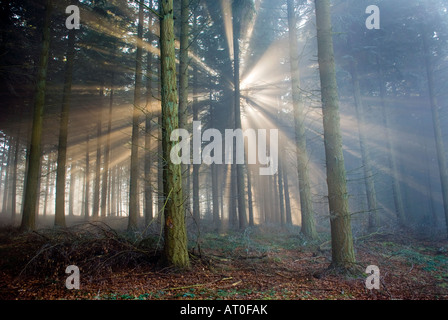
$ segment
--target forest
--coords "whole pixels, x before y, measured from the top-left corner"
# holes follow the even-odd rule
[[[448,298],[448,86],[448,0],[0,0],[0,300],[395,300],[442,300]]]

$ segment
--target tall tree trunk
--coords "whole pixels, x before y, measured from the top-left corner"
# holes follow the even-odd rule
[[[365,184],[369,217],[368,220],[368,231],[372,232],[376,231],[379,225],[377,212],[378,208],[377,203],[375,187],[371,164],[369,148],[367,146],[367,136],[365,130],[366,123],[365,121],[364,108],[361,93],[356,62],[352,62],[351,67],[351,71],[353,86],[356,111],[358,126],[359,139],[364,173]]]
[[[2,155],[0,165],[0,170],[1,168],[0,175],[0,184],[3,188],[3,193],[2,200],[6,199],[5,198],[4,193],[7,188],[6,186],[7,170],[8,166],[4,163],[7,161],[7,151],[6,153],[7,138],[5,134],[3,137]],[[5,213],[5,207],[2,201],[2,213]],[[5,179],[3,179],[3,176],[5,176]]]
[[[386,139],[388,158],[389,167],[391,171],[392,183],[393,196],[395,208],[397,215],[399,225],[404,226],[406,221],[405,220],[405,215],[404,211],[400,181],[399,171],[397,167],[394,144],[391,138],[390,127],[391,129],[389,118],[387,114],[386,97],[386,93],[384,73],[383,66],[380,62],[377,56],[377,62],[379,74],[380,86],[380,91],[381,105],[383,121],[385,129]]]
[[[286,222],[285,211],[284,198],[283,179],[283,168],[282,161],[281,158],[278,164],[278,179],[277,177],[278,185],[279,202],[280,216],[280,221],[282,226],[284,226]]]
[[[76,180],[74,172],[75,170],[75,165],[73,161],[70,167],[70,176],[69,195],[69,207],[68,205],[69,211],[69,216],[72,217],[73,217],[74,213],[74,200],[75,194],[74,196],[75,190],[75,184]]]
[[[252,183],[252,177],[250,168],[250,164],[246,166],[247,172],[247,184],[248,192],[247,190],[248,202],[249,226],[254,226],[255,222],[254,221],[253,202]]]
[[[87,219],[89,218],[89,205],[90,185],[90,147],[89,149],[90,145],[89,143],[90,137],[87,129],[86,136],[86,143],[85,164],[85,180],[84,201],[84,218]]]
[[[146,88],[146,105],[145,128],[145,159],[144,172],[145,182],[144,187],[145,193],[144,191],[145,210],[144,214],[145,218],[145,224],[148,225],[153,218],[153,194],[151,182],[152,151],[152,138],[151,134],[152,128],[152,118],[153,114],[152,105],[152,80],[151,72],[153,55],[149,52],[147,53]]]
[[[163,131],[162,126],[163,128],[162,119],[162,114],[160,113],[158,117],[158,138],[159,136],[158,145],[158,161],[157,184],[157,188],[158,210],[158,214],[160,218],[163,218],[163,209],[165,202],[163,191],[164,179],[163,181],[164,161],[163,156],[162,139]]]
[[[54,224],[57,226],[65,227],[66,224],[65,219],[65,199],[66,177],[67,153],[68,128],[72,83],[75,49],[75,29],[69,30],[68,45],[67,58],[64,83],[62,107],[60,121],[59,140],[58,149],[57,168],[56,191],[56,198],[55,219]]]
[[[302,221],[301,231],[303,235],[311,239],[317,239],[317,233],[315,227],[314,214],[308,169],[308,156],[306,148],[307,146],[305,128],[305,118],[304,105],[300,85],[299,52],[298,40],[296,32],[296,18],[294,10],[294,0],[287,0],[288,16],[289,35],[290,47],[290,57],[292,85],[292,99],[294,115],[297,162]]]
[[[229,224],[231,228],[236,228],[238,223],[237,218],[238,220],[237,213],[237,204],[236,206],[238,195],[237,191],[236,174],[236,164],[231,164],[230,167],[230,179],[229,202],[228,206],[229,210]]]
[[[283,171],[282,169],[284,186],[285,204],[285,214],[286,224],[288,225],[292,225],[292,217],[290,201],[289,189],[288,174],[286,169],[287,168],[283,166]]]
[[[159,0],[161,20],[160,18],[161,70],[162,122],[162,140],[164,165],[163,176],[163,192],[165,199],[164,218],[164,246],[163,259],[165,264],[173,266],[180,269],[186,269],[190,267],[189,258],[187,248],[187,235],[183,205],[182,181],[181,166],[173,163],[170,159],[170,152],[177,142],[170,140],[171,134],[174,130],[178,129],[178,104],[174,33],[173,0]]]
[[[199,189],[199,178],[200,164],[193,163],[192,178],[193,176],[193,192],[192,196],[193,204],[193,217],[197,225],[200,226],[201,215],[200,214]],[[197,89],[198,85],[198,75],[197,68],[196,64],[193,68],[193,121],[199,121],[199,116],[198,95]],[[201,145],[195,146],[193,142],[193,154],[200,152]],[[195,149],[196,146],[198,149]]]
[[[104,164],[102,180],[101,197],[101,216],[106,218],[107,213],[108,191],[109,185],[108,181],[110,173],[109,170],[110,161],[111,137],[112,121],[114,94],[114,85],[115,73],[116,72],[112,71],[111,78],[111,88],[109,102],[108,118],[106,138],[106,143],[104,153]]]
[[[35,223],[36,219],[37,209],[39,175],[40,169],[41,147],[42,126],[45,98],[47,70],[49,57],[51,25],[51,15],[52,7],[51,0],[45,0],[45,15],[44,19],[42,47],[40,55],[36,85],[36,91],[34,103],[34,111],[32,133],[29,154],[29,161],[26,182],[23,211],[21,226],[22,231],[34,230],[36,225]]]
[[[128,230],[136,230],[138,225],[139,209],[138,191],[139,163],[139,145],[138,147],[139,139],[139,122],[141,109],[142,73],[142,56],[143,50],[142,46],[143,37],[144,9],[142,0],[139,7],[139,19],[137,37],[136,67],[135,76],[134,106],[133,109],[132,132],[131,158],[130,187],[129,215]]]
[[[180,46],[179,61],[180,59],[179,74],[179,128],[187,129],[188,109],[189,81],[189,45],[190,47],[189,36],[190,29],[189,25],[190,9],[190,0],[181,0],[181,25]],[[188,211],[189,188],[187,183],[189,180],[189,164],[182,164],[183,187],[184,199],[184,209]]]
[[[12,192],[11,201],[11,211],[12,223],[14,224],[15,220],[17,203],[16,201],[17,193],[17,181],[18,163],[20,144],[20,125],[19,127],[16,136],[15,140],[14,153],[14,158],[12,178],[12,187],[11,194]]]
[[[47,213],[48,205],[48,200],[50,192],[49,188],[50,186],[50,179],[52,168],[51,157],[52,156],[48,155],[46,167],[47,168],[46,172],[45,183],[45,194],[44,201],[43,216],[46,217],[48,212]]]
[[[97,138],[96,155],[95,178],[94,190],[93,197],[92,218],[96,220],[99,216],[100,192],[101,168],[101,158],[102,136],[102,114],[104,94],[104,84],[102,83],[100,88],[99,95],[99,104],[97,118]]]
[[[346,173],[344,165],[344,160],[340,127],[339,102],[337,87],[333,46],[330,7],[330,0],[315,0],[319,67],[321,87],[323,116],[324,137],[329,205],[331,232],[332,254],[332,262],[331,266],[337,269],[346,270],[352,267],[355,262],[355,258],[351,225],[351,218],[348,206],[348,196],[346,182]]]
[[[219,186],[218,177],[218,171],[215,163],[211,164],[212,185],[212,189],[213,217],[213,224],[217,231],[220,227],[220,216],[219,197],[218,184]]]
[[[9,200],[10,182],[9,181],[11,177],[12,173],[11,174],[12,160],[12,151],[13,149],[12,144],[13,140],[11,135],[8,140],[8,150],[6,159],[5,176],[3,195],[3,199],[2,208],[3,213],[7,213],[10,209],[9,202]]]
[[[448,233],[448,168],[443,140],[443,138],[440,121],[440,117],[438,108],[438,104],[434,87],[434,80],[433,67],[429,45],[428,34],[428,30],[424,24],[422,27],[422,35],[423,42],[426,72],[427,72],[428,88],[433,124],[436,147],[440,176],[442,190],[443,206],[447,231]]]
[[[238,14],[234,9],[233,26],[234,66],[234,111],[235,129],[242,129],[241,118],[240,100],[241,96],[240,91],[240,63],[239,59],[240,53],[239,40],[241,33],[241,18],[236,16]],[[245,164],[236,164],[236,181],[238,209],[238,221],[240,229],[245,229],[247,224],[247,218],[245,200],[246,202],[245,193],[245,180],[244,176],[245,168],[244,170]],[[233,161],[236,161],[236,147],[234,147]],[[245,156],[243,156],[243,160],[245,161]]]

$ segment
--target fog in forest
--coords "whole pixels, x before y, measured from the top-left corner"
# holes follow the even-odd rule
[[[0,223],[4,233],[13,232],[15,238],[31,231],[53,234],[65,229],[75,233],[93,225],[133,241],[150,241],[153,251],[160,251],[162,264],[188,270],[195,265],[194,258],[216,248],[210,244],[218,239],[243,239],[248,256],[259,235],[294,237],[294,249],[311,244],[327,255],[326,265],[344,271],[363,259],[363,241],[385,237],[392,243],[405,239],[424,239],[445,256],[448,225],[448,171],[447,167],[448,129],[448,0],[187,0],[179,1],[59,0],[1,1],[0,16]]]

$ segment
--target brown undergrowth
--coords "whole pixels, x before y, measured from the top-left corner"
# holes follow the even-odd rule
[[[435,239],[385,232],[359,237],[355,244],[358,270],[364,270],[369,265],[377,265],[380,269],[381,286],[379,290],[366,289],[365,282],[367,275],[360,272],[350,275],[342,275],[328,270],[331,260],[330,250],[324,241],[310,243],[290,231],[247,229],[243,232],[204,233],[190,242],[191,271],[180,272],[167,268],[161,269],[157,263],[159,257],[161,238],[156,235],[129,234],[115,231],[106,224],[97,222],[81,224],[73,227],[61,229],[48,229],[22,234],[13,229],[0,229],[0,299],[99,299],[103,300],[142,299],[305,299],[309,300],[334,299],[446,299],[448,295],[448,241],[441,239]],[[69,265],[77,265],[80,270],[80,290],[65,289],[65,268]]]

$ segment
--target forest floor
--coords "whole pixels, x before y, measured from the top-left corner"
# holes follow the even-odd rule
[[[102,223],[88,223],[64,229],[44,229],[34,232],[23,234],[12,228],[0,228],[0,300],[63,299],[111,300],[134,299],[142,300],[151,299],[236,299],[240,300],[263,299],[301,299],[314,300],[355,299],[359,300],[384,299],[448,299],[448,241],[404,233],[380,232],[358,238],[355,242],[357,263],[362,271],[369,265],[376,265],[380,268],[381,285],[379,290],[365,288],[366,274],[344,276],[326,272],[330,262],[331,252],[328,238],[318,242],[308,243],[290,230],[254,228],[248,228],[245,232],[209,233],[203,232],[190,243],[191,270],[183,272],[160,267],[157,263],[160,254],[161,238],[156,236],[142,237],[119,232]],[[68,290],[65,285],[66,277],[65,268],[69,265],[77,265],[80,270],[80,290]]]

